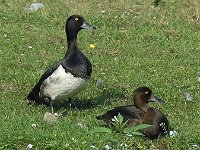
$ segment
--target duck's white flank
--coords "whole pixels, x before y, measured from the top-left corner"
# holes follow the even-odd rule
[[[40,96],[43,97],[50,97],[52,101],[53,100],[65,100],[72,97],[81,91],[85,87],[88,82],[88,79],[78,78],[80,77],[74,77],[70,72],[66,73],[64,68],[60,65],[52,74],[52,75],[47,78],[43,83],[41,86],[40,91]]]

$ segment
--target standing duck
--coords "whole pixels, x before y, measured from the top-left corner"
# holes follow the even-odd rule
[[[92,67],[91,63],[83,53],[79,49],[77,45],[77,35],[79,31],[83,29],[93,30],[97,29],[94,27],[89,25],[82,16],[78,15],[72,15],[67,19],[65,28],[67,39],[68,49],[63,59],[58,62],[52,66],[42,75],[40,79],[34,87],[27,97],[28,100],[33,101],[39,104],[43,104],[50,105],[52,114],[53,112],[53,102],[56,100],[64,100],[68,99],[71,103],[71,98],[83,90],[87,84],[91,76],[92,71]]]
[[[160,135],[164,135],[167,131],[168,129],[169,123],[167,119],[163,113],[156,109],[148,105],[149,102],[163,102],[163,101],[153,95],[152,91],[147,87],[143,86],[136,89],[133,94],[133,99],[134,105],[132,105],[117,107],[113,109],[108,111],[104,114],[96,117],[97,120],[102,120],[106,122],[107,124],[111,124],[113,118],[118,115],[119,112],[123,117],[126,122],[128,119],[127,126],[142,124],[148,124],[152,125],[151,127],[144,129],[141,131],[145,136],[146,137],[150,139],[155,139],[159,137]]]

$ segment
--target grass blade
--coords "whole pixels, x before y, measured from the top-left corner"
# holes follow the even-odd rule
[[[111,129],[103,127],[97,127],[88,132],[91,134],[96,133],[106,133],[111,134],[112,133]]]

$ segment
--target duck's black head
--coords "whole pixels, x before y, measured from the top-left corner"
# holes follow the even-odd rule
[[[153,95],[152,91],[150,90],[151,89],[145,86],[141,87],[140,87],[135,90],[133,94],[133,99],[135,106],[139,109],[143,109],[141,108],[147,107],[149,102],[164,102],[164,101],[160,99]]]
[[[65,28],[68,39],[71,40],[77,37],[78,32],[83,29],[91,30],[95,30],[96,28],[92,26],[89,25],[82,16],[78,15],[73,15],[69,17],[66,22],[66,28]]]

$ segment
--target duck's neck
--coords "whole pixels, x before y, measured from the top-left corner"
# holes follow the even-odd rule
[[[67,57],[71,52],[71,54],[75,52],[76,50],[77,52],[77,33],[73,32],[68,32],[67,35],[67,43],[68,47],[65,57]]]
[[[140,109],[145,112],[147,112],[149,108],[149,106],[150,105],[147,104],[143,105]]]
[[[72,34],[70,31],[67,35],[67,36],[68,50],[73,47],[73,46],[77,44],[77,33],[73,32]]]
[[[139,98],[137,98],[134,100],[134,104],[136,107],[137,108],[145,112],[147,112],[147,110],[148,110],[150,106],[149,107],[148,103],[145,102]]]

